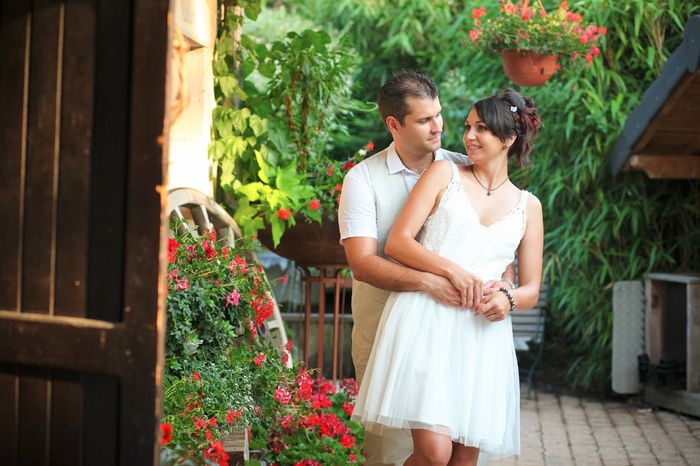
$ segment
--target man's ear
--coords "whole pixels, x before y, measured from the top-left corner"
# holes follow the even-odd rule
[[[397,131],[398,131],[398,127],[400,126],[398,119],[392,116],[388,116],[385,121],[387,127],[392,134]]]

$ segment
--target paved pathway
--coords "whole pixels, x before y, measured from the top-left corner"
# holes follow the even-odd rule
[[[614,401],[597,401],[571,396],[535,392],[531,400],[523,398],[521,402],[521,456],[492,462],[488,466],[539,466],[591,466],[595,465],[616,466],[637,466],[666,465],[700,466],[700,419],[690,417],[663,410],[652,409]],[[527,392],[523,386],[523,396]]]

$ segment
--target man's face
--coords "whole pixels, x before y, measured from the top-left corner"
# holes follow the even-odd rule
[[[434,99],[413,97],[408,97],[407,102],[410,112],[405,116],[403,126],[396,119],[392,129],[392,134],[398,146],[405,150],[417,155],[425,153],[431,153],[440,148],[443,123],[441,112],[441,106],[438,98]]]

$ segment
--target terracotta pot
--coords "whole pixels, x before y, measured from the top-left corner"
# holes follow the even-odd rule
[[[339,229],[337,220],[330,220],[326,218],[322,224],[307,221],[302,217],[296,217],[296,225],[286,229],[277,247],[273,247],[272,235],[269,227],[259,232],[258,238],[263,245],[277,254],[291,260],[302,266],[335,265],[347,265],[344,249],[339,242]]]
[[[502,60],[505,73],[512,82],[516,85],[534,87],[543,85],[553,74],[558,68],[557,55],[543,55],[535,52],[501,51]]]

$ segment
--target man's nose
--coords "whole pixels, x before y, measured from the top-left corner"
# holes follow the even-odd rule
[[[440,132],[441,130],[441,126],[440,122],[436,120],[432,120],[431,123],[431,132]]]

